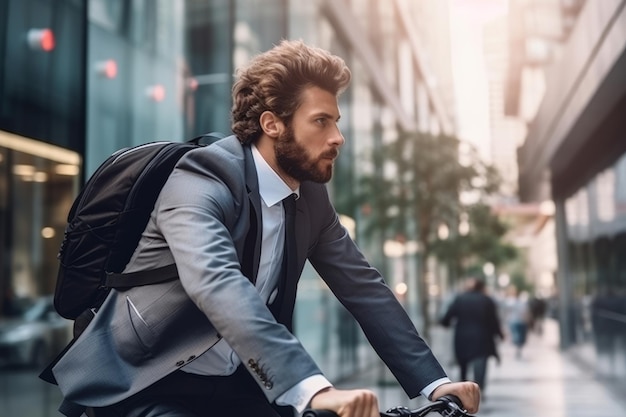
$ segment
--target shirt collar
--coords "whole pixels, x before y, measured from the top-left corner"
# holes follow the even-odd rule
[[[299,187],[295,190],[291,190],[290,188],[270,166],[265,160],[256,147],[253,143],[251,147],[258,178],[259,178],[259,192],[261,197],[267,206],[270,207],[281,201],[285,198],[294,193],[295,193],[299,199],[300,192]]]

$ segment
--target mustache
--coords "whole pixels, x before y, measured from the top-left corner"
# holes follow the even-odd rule
[[[336,159],[337,158],[339,154],[339,150],[337,149],[332,149],[332,150],[322,153],[321,158],[327,159],[326,158],[332,159]]]

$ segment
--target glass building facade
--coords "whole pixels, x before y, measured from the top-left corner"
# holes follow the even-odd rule
[[[624,153],[617,161],[598,173],[588,182],[565,200],[564,208],[567,236],[566,258],[569,277],[568,290],[572,294],[571,303],[564,313],[565,317],[567,341],[584,360],[595,365],[599,375],[605,378],[622,380],[626,378],[626,156]]]
[[[558,255],[557,298],[561,347],[583,362],[594,374],[626,394],[626,306],[626,138],[624,133],[626,128],[626,39],[623,34],[626,23],[626,10],[623,3],[596,2],[580,0],[559,3],[551,16],[559,19],[542,22],[531,18],[531,14],[542,15],[538,3],[515,0],[511,4],[515,6],[514,20],[518,23],[512,37],[514,43],[538,40],[549,54],[543,56],[542,79],[546,86],[536,98],[537,111],[528,122],[529,130],[524,143],[519,149],[520,181],[520,195],[523,200],[540,202],[553,199],[555,207],[556,242]],[[519,77],[525,71],[538,68],[530,49],[517,56],[519,62],[511,61],[510,90],[524,93],[524,81]],[[562,31],[557,41],[552,43],[539,36],[545,29]],[[530,97],[537,91],[530,88],[526,91]],[[519,95],[511,93],[509,98],[519,99]]]
[[[68,211],[82,184],[106,157],[120,148],[156,140],[182,141],[213,130],[229,134],[230,92],[235,69],[257,53],[270,48],[284,38],[300,39],[342,56],[353,71],[353,83],[340,99],[341,125],[346,141],[329,188],[342,218],[373,264],[385,272],[391,284],[405,280],[410,290],[417,287],[413,261],[387,258],[383,249],[384,237],[366,238],[360,228],[368,210],[353,203],[359,175],[382,170],[371,162],[381,144],[394,138],[400,130],[450,128],[449,116],[441,111],[436,91],[423,81],[430,76],[420,60],[424,52],[415,40],[411,16],[420,11],[413,2],[364,0],[307,2],[280,0],[4,0],[0,5],[0,190],[0,322],[18,322],[37,329],[30,334],[8,335],[3,326],[0,335],[0,410],[8,415],[56,415],[60,396],[58,389],[37,379],[38,370],[69,340],[71,323],[57,316],[49,305],[56,281],[57,257]],[[372,364],[375,358],[355,323],[308,266],[301,280],[294,330],[330,379],[339,379]],[[415,289],[404,303],[418,324]]]

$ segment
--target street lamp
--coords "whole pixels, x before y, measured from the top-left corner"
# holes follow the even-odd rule
[[[103,78],[108,79],[115,79],[118,73],[117,62],[113,59],[106,59],[108,60],[103,60],[95,63],[95,70],[98,75]]]
[[[27,36],[27,40],[28,44],[31,49],[36,51],[51,52],[55,47],[55,38],[54,33],[51,29],[47,28],[33,28],[28,31]]]

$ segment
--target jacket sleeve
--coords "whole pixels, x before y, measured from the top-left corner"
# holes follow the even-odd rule
[[[283,326],[277,323],[254,286],[242,273],[232,232],[238,223],[249,219],[245,206],[239,218],[232,218],[238,212],[231,188],[207,171],[203,173],[203,163],[185,158],[174,172],[162,191],[155,220],[168,245],[177,264],[181,283],[191,300],[206,316],[218,332],[233,349],[271,402],[287,390],[305,378],[321,372],[296,338]]]
[[[339,221],[337,214],[330,203],[325,187],[319,186],[305,189],[311,194],[307,198],[311,215],[311,233],[314,237],[309,253],[310,262],[339,300],[359,323],[371,345],[389,368],[410,397],[416,397],[425,386],[441,378],[445,378],[446,374],[428,346],[418,333],[412,322],[390,288],[386,284],[378,270],[371,266]]]

